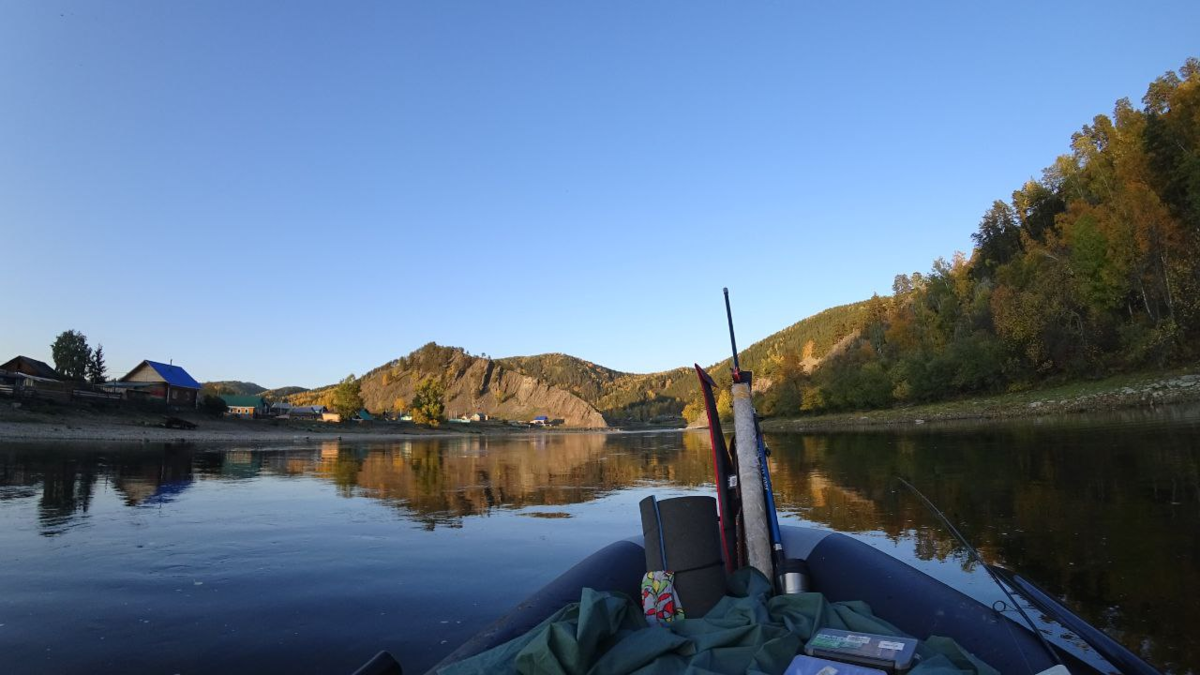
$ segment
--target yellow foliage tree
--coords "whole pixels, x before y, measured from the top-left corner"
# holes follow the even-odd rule
[[[731,393],[729,389],[722,389],[718,395],[716,405],[719,418],[722,422],[727,422],[733,420],[733,413]]]

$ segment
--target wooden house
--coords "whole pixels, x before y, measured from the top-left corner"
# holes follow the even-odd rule
[[[131,399],[139,398],[162,401],[172,406],[187,407],[195,407],[201,386],[187,371],[180,366],[145,360],[118,381],[127,391],[127,397]]]
[[[38,360],[23,356],[18,356],[0,365],[0,371],[7,371],[11,373],[19,373],[33,377],[54,380],[60,380],[64,379],[60,374],[47,364]]]

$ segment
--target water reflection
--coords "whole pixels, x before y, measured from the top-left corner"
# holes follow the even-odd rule
[[[1164,424],[1096,429],[1078,425],[1023,425],[993,429],[890,433],[857,433],[775,437],[773,467],[778,500],[785,511],[848,532],[881,532],[895,540],[910,540],[919,559],[957,559],[967,569],[971,562],[920,503],[895,482],[894,476],[908,477],[955,522],[988,562],[999,562],[1028,576],[1078,609],[1089,620],[1160,666],[1185,672],[1200,665],[1200,603],[1200,470],[1200,448],[1190,424],[1182,429]]]
[[[1017,569],[1080,609],[1083,615],[1159,665],[1182,672],[1200,668],[1200,607],[1200,460],[1194,416],[1172,422],[1056,425],[1029,424],[990,428],[778,436],[769,438],[777,500],[783,513],[842,531],[879,534],[910,545],[916,557],[971,567],[955,541],[893,477],[908,476],[965,532],[986,559]],[[45,537],[61,537],[85,526],[100,482],[110,486],[126,507],[170,509],[209,481],[302,480],[330,485],[341,498],[374,500],[422,529],[458,528],[468,518],[486,518],[502,511],[538,518],[572,518],[585,525],[590,502],[622,490],[651,484],[693,489],[711,484],[710,451],[705,434],[581,435],[481,438],[265,448],[214,449],[191,446],[11,446],[0,449],[0,506],[36,501],[36,530]],[[629,532],[638,530],[637,514],[630,511]]]

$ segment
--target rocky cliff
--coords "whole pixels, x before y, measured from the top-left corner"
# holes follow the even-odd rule
[[[488,358],[473,356],[458,348],[444,347],[431,343],[407,356],[393,361],[366,374],[360,380],[362,397],[365,407],[374,413],[408,408],[418,384],[426,378],[437,378],[445,388],[444,400],[446,417],[454,417],[481,412],[493,417],[511,420],[527,420],[543,415],[565,426],[579,428],[604,428],[608,426],[602,414],[588,402],[569,391]],[[296,404],[324,403],[332,388],[324,388],[292,397]]]

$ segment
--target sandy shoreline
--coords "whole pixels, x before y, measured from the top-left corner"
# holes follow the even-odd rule
[[[193,413],[180,414],[181,418],[197,424],[197,429],[171,429],[160,426],[163,414],[122,410],[93,410],[83,407],[37,404],[32,410],[25,407],[13,408],[11,402],[5,400],[0,406],[0,442],[92,441],[99,442],[162,443],[249,443],[308,442],[330,440],[359,441],[393,441],[418,439],[517,436],[620,431],[615,429],[536,429],[483,425],[462,428],[458,425],[447,425],[437,429],[422,428],[414,425],[378,422],[333,425],[315,422],[213,418]]]

